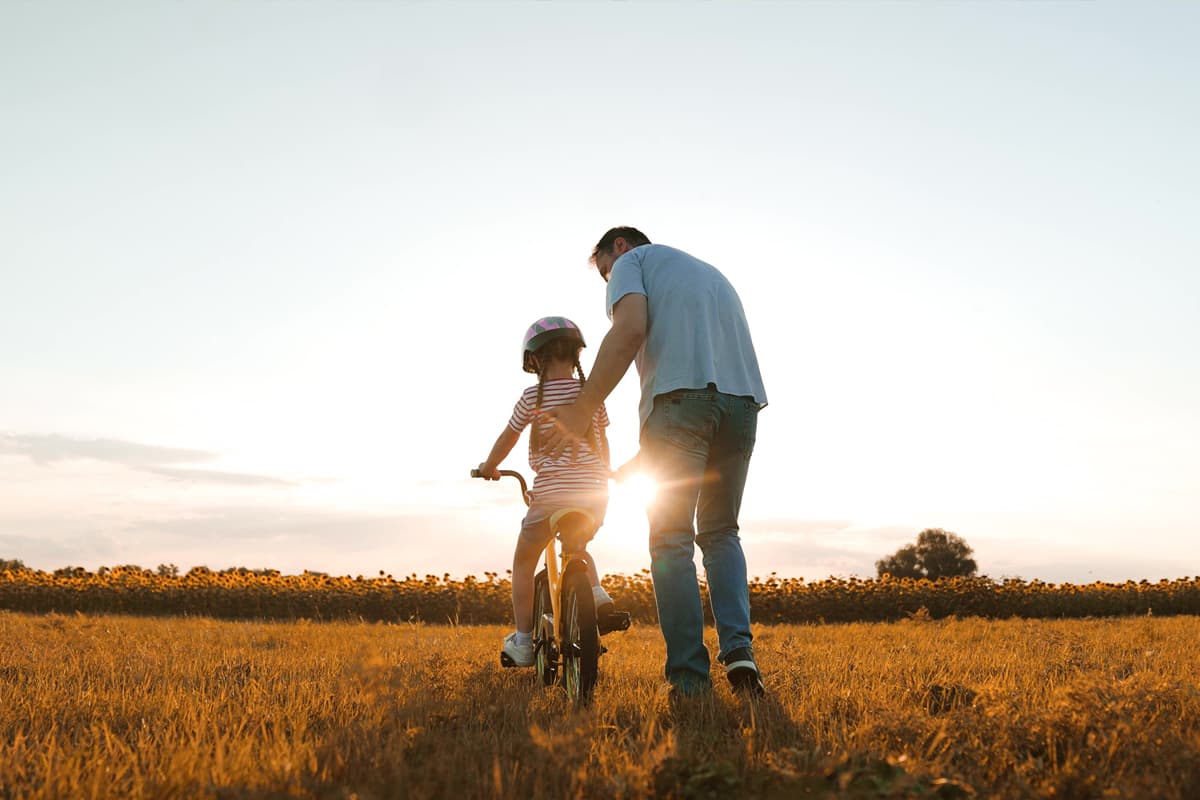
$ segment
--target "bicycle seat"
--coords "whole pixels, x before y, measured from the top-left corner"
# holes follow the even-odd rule
[[[591,512],[585,509],[576,507],[568,507],[556,511],[549,519],[550,528],[561,540],[563,533],[572,536],[586,535],[590,537],[595,531],[597,526],[595,518]]]

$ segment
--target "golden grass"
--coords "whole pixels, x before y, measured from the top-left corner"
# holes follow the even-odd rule
[[[560,690],[535,687],[532,671],[501,670],[496,655],[504,627],[248,622],[103,616],[37,616],[0,611],[0,798],[320,797],[329,798],[796,797],[1066,797],[1193,798],[1200,794],[1200,698],[1197,648],[1200,620],[1191,616],[1059,621],[908,620],[901,623],[757,627],[756,647],[770,697],[753,705],[731,695],[719,674],[711,698],[678,705],[661,693],[662,641],[657,628],[643,625],[609,637],[594,705],[585,711],[573,709]]]

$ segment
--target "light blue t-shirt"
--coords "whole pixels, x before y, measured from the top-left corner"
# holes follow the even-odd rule
[[[611,320],[614,306],[626,294],[637,293],[647,297],[648,319],[647,337],[635,360],[641,381],[640,420],[643,426],[651,413],[655,396],[683,388],[702,389],[711,383],[725,394],[753,397],[761,407],[768,403],[742,302],[731,284],[716,268],[680,250],[656,243],[636,247],[615,260],[607,288],[607,313]]]

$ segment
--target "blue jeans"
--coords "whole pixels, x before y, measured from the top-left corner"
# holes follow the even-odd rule
[[[678,390],[658,396],[641,433],[641,456],[658,483],[657,495],[649,510],[651,570],[660,626],[667,646],[666,678],[684,692],[702,691],[710,686],[710,656],[703,642],[703,610],[694,561],[694,544],[701,548],[713,615],[717,628],[721,659],[734,649],[751,646],[747,568],[738,533],[738,518],[750,460],[756,439],[758,404],[751,398],[720,393],[710,384],[708,388]]]

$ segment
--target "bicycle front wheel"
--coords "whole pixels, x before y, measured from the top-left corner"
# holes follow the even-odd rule
[[[586,702],[591,696],[598,677],[598,660],[600,652],[600,641],[592,592],[587,575],[581,571],[573,571],[564,576],[562,603],[560,607],[563,613],[560,655],[562,662],[563,683],[570,699]]]

